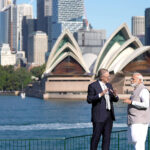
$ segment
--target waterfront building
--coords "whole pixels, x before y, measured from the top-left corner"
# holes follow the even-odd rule
[[[150,57],[147,53],[150,49],[150,47],[148,46],[143,46],[143,45],[137,37],[132,36],[132,34],[130,33],[128,28],[126,24],[123,24],[118,28],[116,30],[110,37],[106,42],[100,52],[98,56],[94,67],[93,74],[97,75],[100,68],[105,68],[114,73],[115,74],[121,72],[132,72],[136,71],[143,72],[150,72],[150,65],[149,63]]]
[[[36,31],[38,32],[31,33],[29,36],[28,47],[29,45],[28,50],[28,62],[31,63],[35,64],[36,65],[43,65],[45,62],[45,56],[48,49],[48,39],[47,34],[41,31]]]
[[[12,54],[10,49],[9,44],[3,44],[1,45],[0,46],[0,65],[4,66],[11,65],[15,65],[16,63],[16,54]]]
[[[133,16],[132,19],[132,35],[138,37],[142,43],[143,44],[145,44],[145,16]]]
[[[108,69],[111,75],[111,81],[115,86],[120,93],[126,93],[127,88],[125,87],[126,81],[125,76],[133,72],[137,71],[143,73],[150,73],[150,56],[146,53],[150,50],[150,46],[144,46],[138,38],[132,35],[128,28],[128,26],[124,23],[113,32],[102,48],[99,52],[98,56],[96,59],[95,64],[93,61],[93,70],[90,70],[85,62],[80,48],[77,42],[73,36],[70,31],[66,30],[60,35],[53,47],[47,62],[45,71],[42,77],[43,77],[40,83],[38,81],[36,84],[32,85],[28,88],[28,94],[36,97],[38,92],[41,95],[37,97],[42,97],[45,99],[86,99],[87,95],[88,85],[97,78],[98,72],[100,68],[104,68]],[[147,86],[150,84],[148,82]],[[86,56],[90,57],[91,55]],[[93,55],[93,59],[95,59]]]
[[[48,59],[46,67],[45,74],[57,74],[57,71],[59,75],[66,74],[64,75],[70,74],[68,75],[73,74],[71,75],[78,74],[89,73],[89,70],[86,65],[83,59],[81,51],[76,41],[73,36],[69,30],[65,30],[59,37],[56,42],[52,50]],[[78,68],[73,68],[73,66],[76,67]]]
[[[147,8],[145,11],[145,45],[150,45],[150,8]]]
[[[44,72],[42,80],[39,87],[39,83],[35,83],[33,86],[28,88],[27,93],[30,95],[34,95],[34,93],[38,93],[38,95],[40,94],[45,98],[43,99],[56,98],[63,98],[64,100],[64,96],[67,99],[85,99],[88,85],[91,81],[91,79],[90,72],[83,59],[83,57],[79,46],[72,34],[69,30],[65,30],[59,37],[53,47],[47,62],[46,64],[46,68]]]

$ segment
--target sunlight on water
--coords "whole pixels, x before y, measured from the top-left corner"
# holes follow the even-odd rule
[[[61,123],[63,124],[59,123],[52,123],[48,124],[39,124],[23,125],[6,125],[0,126],[0,131],[8,130],[15,131],[19,131],[34,130],[62,130],[67,129],[65,130],[70,129],[77,129],[92,128],[92,123],[81,123],[67,124]],[[113,127],[127,127],[127,125],[125,124],[114,124]]]

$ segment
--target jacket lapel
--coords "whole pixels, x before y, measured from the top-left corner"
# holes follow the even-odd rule
[[[97,80],[96,84],[96,88],[99,94],[101,91],[102,93],[102,89],[100,85],[99,80]]]

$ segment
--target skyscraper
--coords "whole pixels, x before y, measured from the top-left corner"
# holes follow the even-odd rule
[[[0,11],[6,7],[7,6],[11,4],[12,4],[12,0],[0,0]]]
[[[29,35],[37,30],[36,26],[37,24],[37,19],[30,19],[26,17],[28,16],[24,16],[23,18],[22,27],[23,43],[22,42],[23,46],[23,50],[25,51],[26,58],[28,58],[28,41]]]
[[[8,43],[10,45],[10,49],[13,50],[13,16],[12,18],[13,14],[13,5],[9,5],[9,6],[3,9],[3,11],[0,11],[0,43]]]
[[[144,44],[145,44],[144,40],[145,42],[145,17],[143,16],[133,16],[132,19],[132,34],[140,39],[140,41]]]
[[[82,21],[82,20],[84,13],[84,0],[53,0],[53,22],[57,22],[70,21]]]
[[[26,4],[21,4],[19,5],[15,5],[13,8],[13,32],[14,30],[13,35],[14,36],[13,39],[14,50],[23,50],[23,45],[22,47],[23,39],[23,32],[22,34],[23,28],[22,29],[23,25],[23,18],[25,17],[29,19],[32,19],[33,17],[33,12],[32,5]]]
[[[147,8],[145,11],[145,45],[150,45],[150,8]]]
[[[52,16],[52,0],[37,0],[37,30],[39,30],[47,33],[48,35],[48,17]]]
[[[8,35],[9,37],[8,33],[9,27],[8,21],[9,23],[9,12],[7,11],[1,11],[0,14],[0,44],[4,43],[8,43]]]
[[[82,21],[84,13],[84,0],[38,0],[37,3],[37,17],[40,23],[37,24],[42,28],[42,24],[43,26],[45,21],[40,21],[43,17],[47,17],[47,19],[46,23],[48,23],[48,28],[49,46],[49,50],[50,50],[60,34],[66,29],[68,29],[73,33],[77,31],[81,28],[83,27],[83,21]],[[40,24],[41,22],[41,26]]]
[[[32,6],[28,4],[16,5],[12,4],[8,6],[2,9],[4,10],[0,11],[0,43],[8,43],[10,45],[10,49],[13,50],[17,51],[18,50],[23,50],[22,47],[22,21],[24,16],[29,17],[27,18],[32,18],[33,15]]]
[[[93,54],[98,55],[100,50],[103,46],[106,40],[106,31],[104,30],[97,30],[91,29],[89,30],[83,29],[80,30],[74,33],[74,36],[80,47],[83,55],[88,53],[92,53]]]
[[[52,26],[51,24],[52,29],[51,36],[51,43],[52,47],[53,45],[60,34],[66,29],[68,29],[73,33],[77,31],[83,27],[83,19],[82,21],[84,14],[84,0],[53,0],[52,20]]]
[[[47,41],[48,41],[48,37],[47,37],[46,33],[45,33],[41,31],[36,31],[38,32],[35,32],[31,34],[30,33],[29,39],[29,43],[28,47],[29,45],[28,50],[29,48],[28,55],[28,62],[30,63],[34,63],[36,65],[43,65],[45,62],[45,55],[47,51],[48,47],[47,49],[48,44]]]

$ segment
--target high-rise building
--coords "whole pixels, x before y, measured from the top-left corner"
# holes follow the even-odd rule
[[[29,38],[28,51],[28,62],[31,63],[35,64],[36,65],[41,65],[45,63],[45,56],[48,49],[48,38],[46,34],[47,33],[45,33],[41,31],[36,31],[38,32],[35,32],[31,34],[30,34]]]
[[[47,33],[48,35],[48,19],[51,15],[52,17],[52,0],[37,0],[37,30],[39,30]]]
[[[16,63],[16,54],[12,54],[10,49],[9,44],[3,44],[1,45],[0,46],[0,65],[4,66],[9,65],[15,65]]]
[[[8,5],[12,4],[12,0],[0,0],[0,11],[1,11],[7,7]]]
[[[27,18],[32,18],[33,15],[32,6],[27,4],[17,5],[12,4],[6,7],[1,11],[0,12],[0,43],[8,43],[10,45],[10,49],[15,51],[20,50],[22,50],[22,21],[24,16],[29,17]]]
[[[8,33],[9,27],[8,21],[9,23],[9,12],[7,11],[1,11],[0,14],[0,44],[4,43],[8,43],[8,35],[9,37]]]
[[[82,21],[82,20],[84,13],[84,0],[53,0],[53,22],[57,22],[70,21]]]
[[[29,19],[32,19],[33,17],[33,10],[32,5],[26,4],[21,4],[19,5],[15,5],[13,8],[13,32],[14,30],[13,35],[14,36],[13,39],[14,50],[18,51],[19,50],[23,50],[23,45],[22,47],[23,39],[23,32],[22,34],[23,28],[23,18],[25,17]]]
[[[23,50],[25,51],[26,58],[28,58],[28,39],[30,34],[36,31],[37,31],[37,19],[28,19],[27,16],[24,16],[23,18],[22,27],[23,43],[22,42],[23,46]]]
[[[145,11],[145,45],[150,45],[150,8],[147,8]]]
[[[73,33],[77,31],[81,28],[83,27],[83,23],[82,19],[84,14],[84,0],[37,0],[37,19],[38,25],[37,29],[45,32],[48,34],[49,40],[48,38],[49,50],[50,50],[60,34],[66,29],[68,29]]]
[[[49,47],[50,47],[51,43],[50,44],[51,40],[51,33],[52,27],[51,29],[52,24],[51,22],[52,10],[52,6],[53,0],[37,0],[37,29],[38,31],[42,31],[46,33],[48,36],[48,47]],[[47,48],[49,49],[50,49],[50,48]]]
[[[132,19],[132,35],[133,35],[139,38],[142,43],[145,44],[145,16],[133,16]]]
[[[51,45],[52,47],[58,37],[65,29],[69,29],[72,33],[76,32],[83,27],[83,19],[82,21],[84,14],[84,0],[53,0],[52,7],[52,26],[51,24],[52,29],[50,35],[51,33]]]
[[[8,43],[10,45],[10,49],[13,50],[13,5],[10,5],[4,9],[2,10],[4,11],[0,11],[0,43]]]
[[[92,53],[96,55],[98,55],[100,50],[103,46],[106,40],[106,31],[104,30],[97,30],[91,29],[89,30],[83,29],[79,30],[78,32],[74,33],[74,36],[78,43],[81,49],[83,55],[88,53]]]

